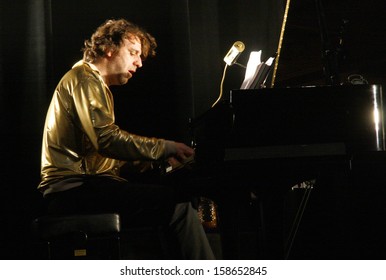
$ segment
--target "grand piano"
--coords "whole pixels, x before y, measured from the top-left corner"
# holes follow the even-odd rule
[[[385,94],[382,83],[349,83],[337,81],[338,69],[331,58],[324,56],[324,66],[318,72],[322,81],[308,83],[304,78],[307,74],[279,80],[276,86],[246,90],[235,89],[208,111],[194,119],[191,124],[192,142],[196,149],[196,173],[203,178],[209,178],[214,186],[213,199],[218,202],[223,231],[226,241],[225,256],[229,251],[229,258],[297,259],[384,259],[386,255],[386,228],[384,221],[386,217],[386,199],[385,106]],[[253,256],[240,256],[243,246],[255,248]],[[242,233],[245,228],[253,234],[246,244]],[[286,64],[282,54],[283,68],[289,68],[294,61]],[[332,47],[324,43],[323,47]]]
[[[383,85],[353,85],[349,86],[322,86],[279,89],[232,90],[229,99],[223,100],[192,123],[193,138],[196,149],[196,167],[213,180],[222,193],[218,198],[220,207],[227,217],[225,223],[246,218],[235,213],[238,202],[259,204],[256,209],[246,211],[257,211],[258,215],[251,220],[250,213],[246,213],[248,225],[255,223],[258,248],[257,257],[278,259],[287,258],[349,258],[376,257],[379,252],[365,249],[357,251],[355,246],[364,246],[377,235],[371,228],[379,226],[380,216],[386,212],[382,208],[383,195],[386,203],[386,193],[383,189],[386,179],[383,174],[386,167],[384,111],[385,112]],[[312,236],[299,237],[299,228],[304,235],[307,230],[318,229]],[[305,182],[313,182],[304,188],[295,188]],[[316,242],[313,238],[320,238],[329,244]],[[247,195],[252,195],[254,199],[248,201]],[[292,200],[292,206],[288,206],[288,200]],[[303,251],[302,246],[312,251]],[[235,230],[235,225],[230,224],[231,229]],[[298,245],[297,250],[292,247]]]

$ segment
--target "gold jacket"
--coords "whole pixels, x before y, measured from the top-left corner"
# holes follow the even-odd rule
[[[42,141],[41,162],[41,182],[37,188],[41,191],[46,193],[63,190],[61,181],[83,175],[99,175],[110,176],[119,180],[125,180],[119,176],[120,167],[127,161],[150,160],[158,160],[164,157],[166,152],[166,140],[162,139],[139,136],[120,129],[115,123],[113,97],[111,92],[103,80],[96,67],[80,60],[61,79],[55,90],[46,117]],[[49,190],[55,185],[60,187]]]

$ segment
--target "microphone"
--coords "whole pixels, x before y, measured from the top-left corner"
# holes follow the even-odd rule
[[[224,58],[224,63],[225,61],[227,65],[230,66],[236,63],[236,61],[242,52],[244,51],[245,47],[244,43],[240,41],[236,41],[228,52]]]

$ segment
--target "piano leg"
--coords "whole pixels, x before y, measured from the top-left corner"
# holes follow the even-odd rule
[[[262,187],[259,193],[262,213],[261,214],[262,221],[261,222],[262,226],[260,235],[262,239],[261,240],[260,254],[263,259],[284,259],[284,243],[285,239],[284,234],[284,192],[273,192],[266,189],[268,188]]]
[[[302,250],[302,246],[311,246],[305,249],[314,254],[312,246],[316,247],[320,244],[303,244],[298,235],[298,231],[294,231],[290,234],[290,228],[300,226],[300,231],[304,231],[304,228],[309,229],[315,221],[309,220],[315,208],[312,204],[324,199],[319,194],[326,194],[330,198],[320,203],[325,204],[328,209],[325,213],[323,208],[318,210],[315,216],[328,217],[327,221],[332,227],[339,228],[339,217],[331,217],[331,204],[339,204],[343,190],[340,186],[340,180],[347,180],[346,175],[348,165],[346,161],[342,163],[323,163],[321,167],[317,165],[311,169],[308,161],[305,165],[290,161],[281,161],[268,164],[264,161],[264,166],[252,165],[233,166],[225,170],[221,190],[223,194],[227,194],[228,200],[224,199],[219,201],[220,222],[226,237],[224,241],[231,258],[276,259],[297,258],[293,250]],[[308,204],[300,204],[290,207],[286,202],[296,194],[290,188],[297,184],[317,177],[316,194],[312,192]],[[242,246],[246,239],[240,236],[248,231],[254,233],[254,240],[250,239],[250,247]],[[304,213],[308,220],[306,224],[301,219],[293,220],[299,210]],[[332,235],[328,226],[319,231],[328,233],[327,241]],[[247,249],[255,251],[253,253],[242,251]],[[321,224],[326,221],[319,220],[316,224]],[[333,209],[339,209],[339,205],[335,205]],[[255,198],[251,200],[251,193]],[[316,237],[320,233],[313,233]],[[306,191],[302,189],[298,193]],[[307,240],[307,236],[303,239]]]

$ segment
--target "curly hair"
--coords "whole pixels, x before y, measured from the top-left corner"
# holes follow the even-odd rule
[[[148,57],[154,57],[156,53],[155,50],[157,46],[155,38],[141,27],[124,19],[115,20],[111,19],[106,21],[96,29],[96,31],[92,34],[91,38],[84,41],[83,55],[83,59],[88,62],[94,62],[99,57],[105,56],[107,50],[116,51],[122,43],[124,39],[138,38],[142,46],[142,53],[141,57],[143,61]]]

